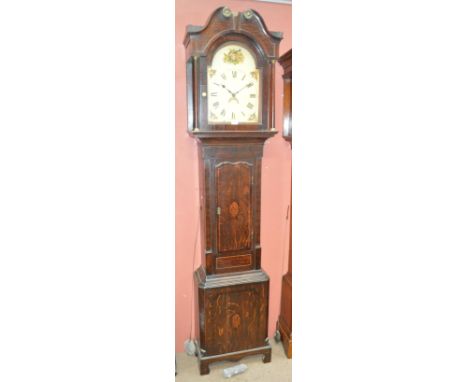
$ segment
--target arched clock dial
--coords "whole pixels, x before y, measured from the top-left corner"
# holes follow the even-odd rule
[[[223,46],[217,50],[213,57],[212,63],[207,69],[208,95],[208,124],[261,124],[260,98],[261,80],[260,70],[256,66],[255,59],[248,49],[239,44],[230,43]]]

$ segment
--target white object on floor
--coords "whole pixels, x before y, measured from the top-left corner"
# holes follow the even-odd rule
[[[192,340],[187,339],[184,343],[184,348],[187,355],[191,356],[195,355],[196,349],[196,347],[194,341]]]
[[[230,378],[235,375],[242,373],[247,370],[247,365],[243,364],[239,364],[232,367],[224,369],[223,372],[225,378]]]

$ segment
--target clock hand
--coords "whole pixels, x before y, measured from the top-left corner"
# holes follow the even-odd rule
[[[253,86],[253,83],[251,82],[247,84],[236,92],[233,94],[236,95],[241,91],[247,87],[249,87]]]
[[[234,93],[230,90],[223,84],[214,83],[213,81],[214,84],[223,88],[226,90],[235,98],[235,93]]]
[[[223,88],[228,91],[231,95],[231,99],[230,97],[229,102],[233,100],[237,102],[238,104],[239,102],[237,98],[236,99],[236,94],[234,93],[230,90],[223,84],[214,83],[214,82],[212,83]]]

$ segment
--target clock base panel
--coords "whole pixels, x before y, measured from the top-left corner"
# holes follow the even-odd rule
[[[246,356],[262,354],[264,363],[271,361],[271,348],[268,337],[268,317],[269,277],[261,270],[257,270],[218,275],[207,275],[201,266],[195,273],[195,284],[197,288],[197,300],[199,311],[197,318],[197,351],[201,375],[208,374],[210,363],[222,361],[237,361]]]

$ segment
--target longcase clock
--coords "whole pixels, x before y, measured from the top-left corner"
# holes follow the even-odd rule
[[[208,374],[210,363],[226,360],[236,361],[247,355],[262,354],[264,363],[271,361],[271,347],[268,341],[268,321],[269,277],[261,268],[260,222],[262,154],[265,140],[276,134],[274,119],[274,87],[275,65],[282,34],[268,30],[262,17],[254,10],[235,13],[225,7],[214,11],[204,27],[188,25],[184,42],[186,49],[188,116],[189,135],[197,139],[199,151],[199,165],[202,249],[202,265],[195,272],[195,281],[198,311],[196,337],[197,352],[201,374]]]
[[[288,263],[288,270],[282,279],[282,287],[281,298],[280,315],[277,324],[278,335],[282,342],[286,354],[288,358],[292,358],[292,188],[291,186],[290,219],[289,254]],[[279,62],[283,69],[283,133],[283,137],[290,142],[292,148],[292,50],[290,50],[280,57]]]

